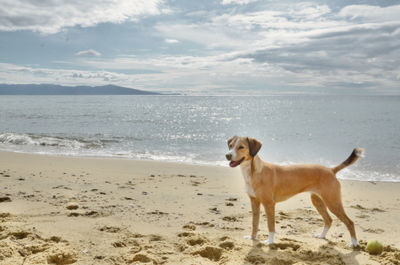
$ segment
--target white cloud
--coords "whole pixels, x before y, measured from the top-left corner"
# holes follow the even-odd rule
[[[174,44],[179,43],[179,40],[173,39],[165,39],[165,42],[170,44]]]
[[[198,43],[204,45],[205,47],[213,49],[218,48],[231,48],[241,46],[246,46],[249,40],[241,39],[243,40],[238,40],[228,34],[230,33],[225,29],[220,27],[224,26],[213,23],[207,22],[202,24],[170,24],[160,23],[155,26],[155,28],[159,34],[167,38],[184,40],[189,42]]]
[[[120,23],[131,20],[137,20],[140,16],[147,15],[157,15],[169,9],[162,8],[163,0],[90,0],[84,1],[54,0],[34,1],[28,0],[2,0],[0,8],[0,31],[7,31],[28,30],[40,32],[46,34],[52,34],[61,31],[63,28],[76,26],[89,27],[101,23]]]
[[[243,5],[258,1],[259,0],[222,0],[222,5],[236,4]]]
[[[325,16],[330,14],[331,10],[328,6],[309,3],[297,3],[285,8],[281,6],[275,9],[264,10],[255,12],[237,13],[227,13],[212,17],[205,21],[200,23],[186,23],[176,24],[159,23],[155,27],[159,34],[165,37],[179,39],[201,44],[210,49],[218,49],[222,48],[234,50],[245,49],[256,49],[267,44],[271,47],[278,47],[288,43],[298,43],[304,41],[304,33],[315,30],[338,27],[349,24],[346,22],[329,19]]]
[[[364,22],[373,22],[396,21],[400,21],[400,5],[396,5],[392,6],[384,7],[365,5],[351,5],[345,7],[340,11],[338,15],[344,17],[350,18],[350,19],[354,20],[358,19]]]
[[[84,50],[80,51],[75,54],[76,56],[91,57],[97,57],[101,56],[101,53],[97,51],[92,49],[87,49],[89,50]]]
[[[301,4],[297,4],[283,10],[265,10],[253,12],[234,14],[225,14],[212,18],[213,23],[230,28],[247,31],[257,29],[260,31],[273,31],[281,29],[302,31],[306,30],[326,27],[337,26],[338,22],[323,17],[331,12],[329,7],[325,5],[318,5],[306,3]]]
[[[109,83],[150,90],[201,91],[216,89],[222,91],[232,90],[261,89],[291,87],[298,91],[312,87],[321,89],[340,88],[390,89],[398,87],[400,68],[400,19],[396,16],[399,6],[393,6],[385,8],[362,5],[345,7],[339,11],[332,10],[328,5],[308,3],[275,4],[267,9],[260,8],[256,11],[248,11],[247,7],[225,7],[221,12],[205,13],[200,10],[196,18],[183,16],[179,19],[171,18],[149,22],[150,27],[148,32],[165,44],[178,44],[182,50],[169,55],[168,50],[139,52],[136,54],[120,54],[113,58],[106,56],[96,56],[97,52],[92,50],[80,51],[66,69],[52,69],[12,65],[0,66],[0,83],[15,80],[23,80],[29,83],[51,83],[95,85]],[[74,68],[91,69],[91,71],[69,70]]]
[[[19,81],[16,83],[52,83],[64,85],[92,85],[107,84],[114,81],[117,82],[126,79],[124,74],[100,70],[96,71],[88,71],[69,69],[55,69],[25,66],[16,65],[12,64],[0,63],[0,83],[15,83],[15,79]]]
[[[231,53],[215,56],[161,56],[154,58],[119,57],[111,60],[88,58],[81,59],[81,65],[86,68],[96,68],[90,71],[63,69],[53,69],[0,63],[0,83],[15,83],[15,80],[22,80],[17,83],[53,83],[65,85],[102,85],[110,83],[123,86],[158,91],[166,91],[202,93],[202,91],[209,93],[212,89],[240,88],[253,82],[253,78],[265,80],[273,78],[277,71],[252,63],[250,59],[244,58],[232,59]],[[125,70],[123,74],[118,70]],[[265,72],[274,73],[272,75]]]
[[[278,5],[274,8],[253,12],[236,11],[215,16],[196,24],[159,24],[155,27],[161,35],[173,38],[183,39],[203,45],[211,51],[209,54],[218,53],[220,57],[206,56],[199,58],[180,58],[172,64],[182,68],[195,67],[199,69],[209,69],[220,81],[225,80],[227,85],[232,86],[232,80],[236,80],[238,86],[241,82],[236,76],[246,76],[247,87],[264,82],[270,87],[279,86],[334,88],[361,88],[376,89],[397,87],[400,66],[400,17],[396,16],[399,12],[397,6],[383,8],[371,6],[357,6],[345,7],[338,13],[334,13],[328,6],[311,3],[299,3],[291,5]],[[240,65],[238,59],[243,59]],[[227,57],[222,60],[224,53]],[[229,69],[229,73],[224,70]]]

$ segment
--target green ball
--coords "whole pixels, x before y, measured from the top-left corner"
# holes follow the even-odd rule
[[[374,255],[378,255],[382,253],[383,249],[383,247],[381,243],[376,240],[370,240],[369,242],[368,240],[367,246],[366,248],[369,253],[370,254]]]

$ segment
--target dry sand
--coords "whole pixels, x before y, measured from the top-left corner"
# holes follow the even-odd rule
[[[342,193],[346,211],[356,224],[356,230],[362,246],[356,250],[346,246],[350,238],[345,226],[335,218],[327,240],[313,238],[312,234],[322,231],[323,221],[311,204],[308,194],[302,194],[277,205],[277,227],[276,244],[269,246],[263,244],[267,233],[265,215],[261,219],[259,241],[249,241],[242,238],[251,232],[251,218],[249,200],[245,192],[240,170],[223,167],[203,166],[118,159],[84,158],[73,158],[0,152],[0,264],[195,264],[400,264],[400,183],[381,183],[342,181]],[[385,251],[381,256],[371,256],[364,250],[366,240],[377,239],[385,245]]]

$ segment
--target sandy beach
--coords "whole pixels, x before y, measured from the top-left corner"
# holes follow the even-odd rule
[[[355,223],[360,246],[357,250],[347,247],[349,236],[346,228],[336,217],[326,240],[314,238],[313,234],[322,231],[323,221],[312,205],[308,194],[302,194],[277,205],[276,213],[277,225],[276,244],[269,246],[262,243],[266,238],[267,230],[265,215],[261,219],[259,241],[249,241],[242,238],[250,233],[251,225],[250,205],[239,169],[235,168],[118,159],[62,157],[0,152],[0,264],[212,264],[400,264],[400,183],[342,181],[342,195],[346,212]],[[384,253],[373,257],[364,250],[367,240],[376,239],[384,244]]]

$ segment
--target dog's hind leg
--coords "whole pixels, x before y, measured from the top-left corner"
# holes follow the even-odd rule
[[[329,214],[327,210],[326,206],[322,200],[319,196],[313,193],[311,193],[311,199],[313,204],[319,213],[322,217],[324,221],[325,225],[323,230],[321,234],[316,234],[313,236],[320,238],[325,239],[327,233],[332,223],[332,219]]]
[[[338,182],[337,181],[336,185],[332,186],[330,190],[329,194],[321,194],[323,200],[325,204],[332,213],[340,220],[345,224],[351,236],[351,241],[348,245],[354,247],[358,246],[358,242],[357,242],[355,230],[354,223],[346,214],[343,207],[341,199],[340,190],[340,183]]]

